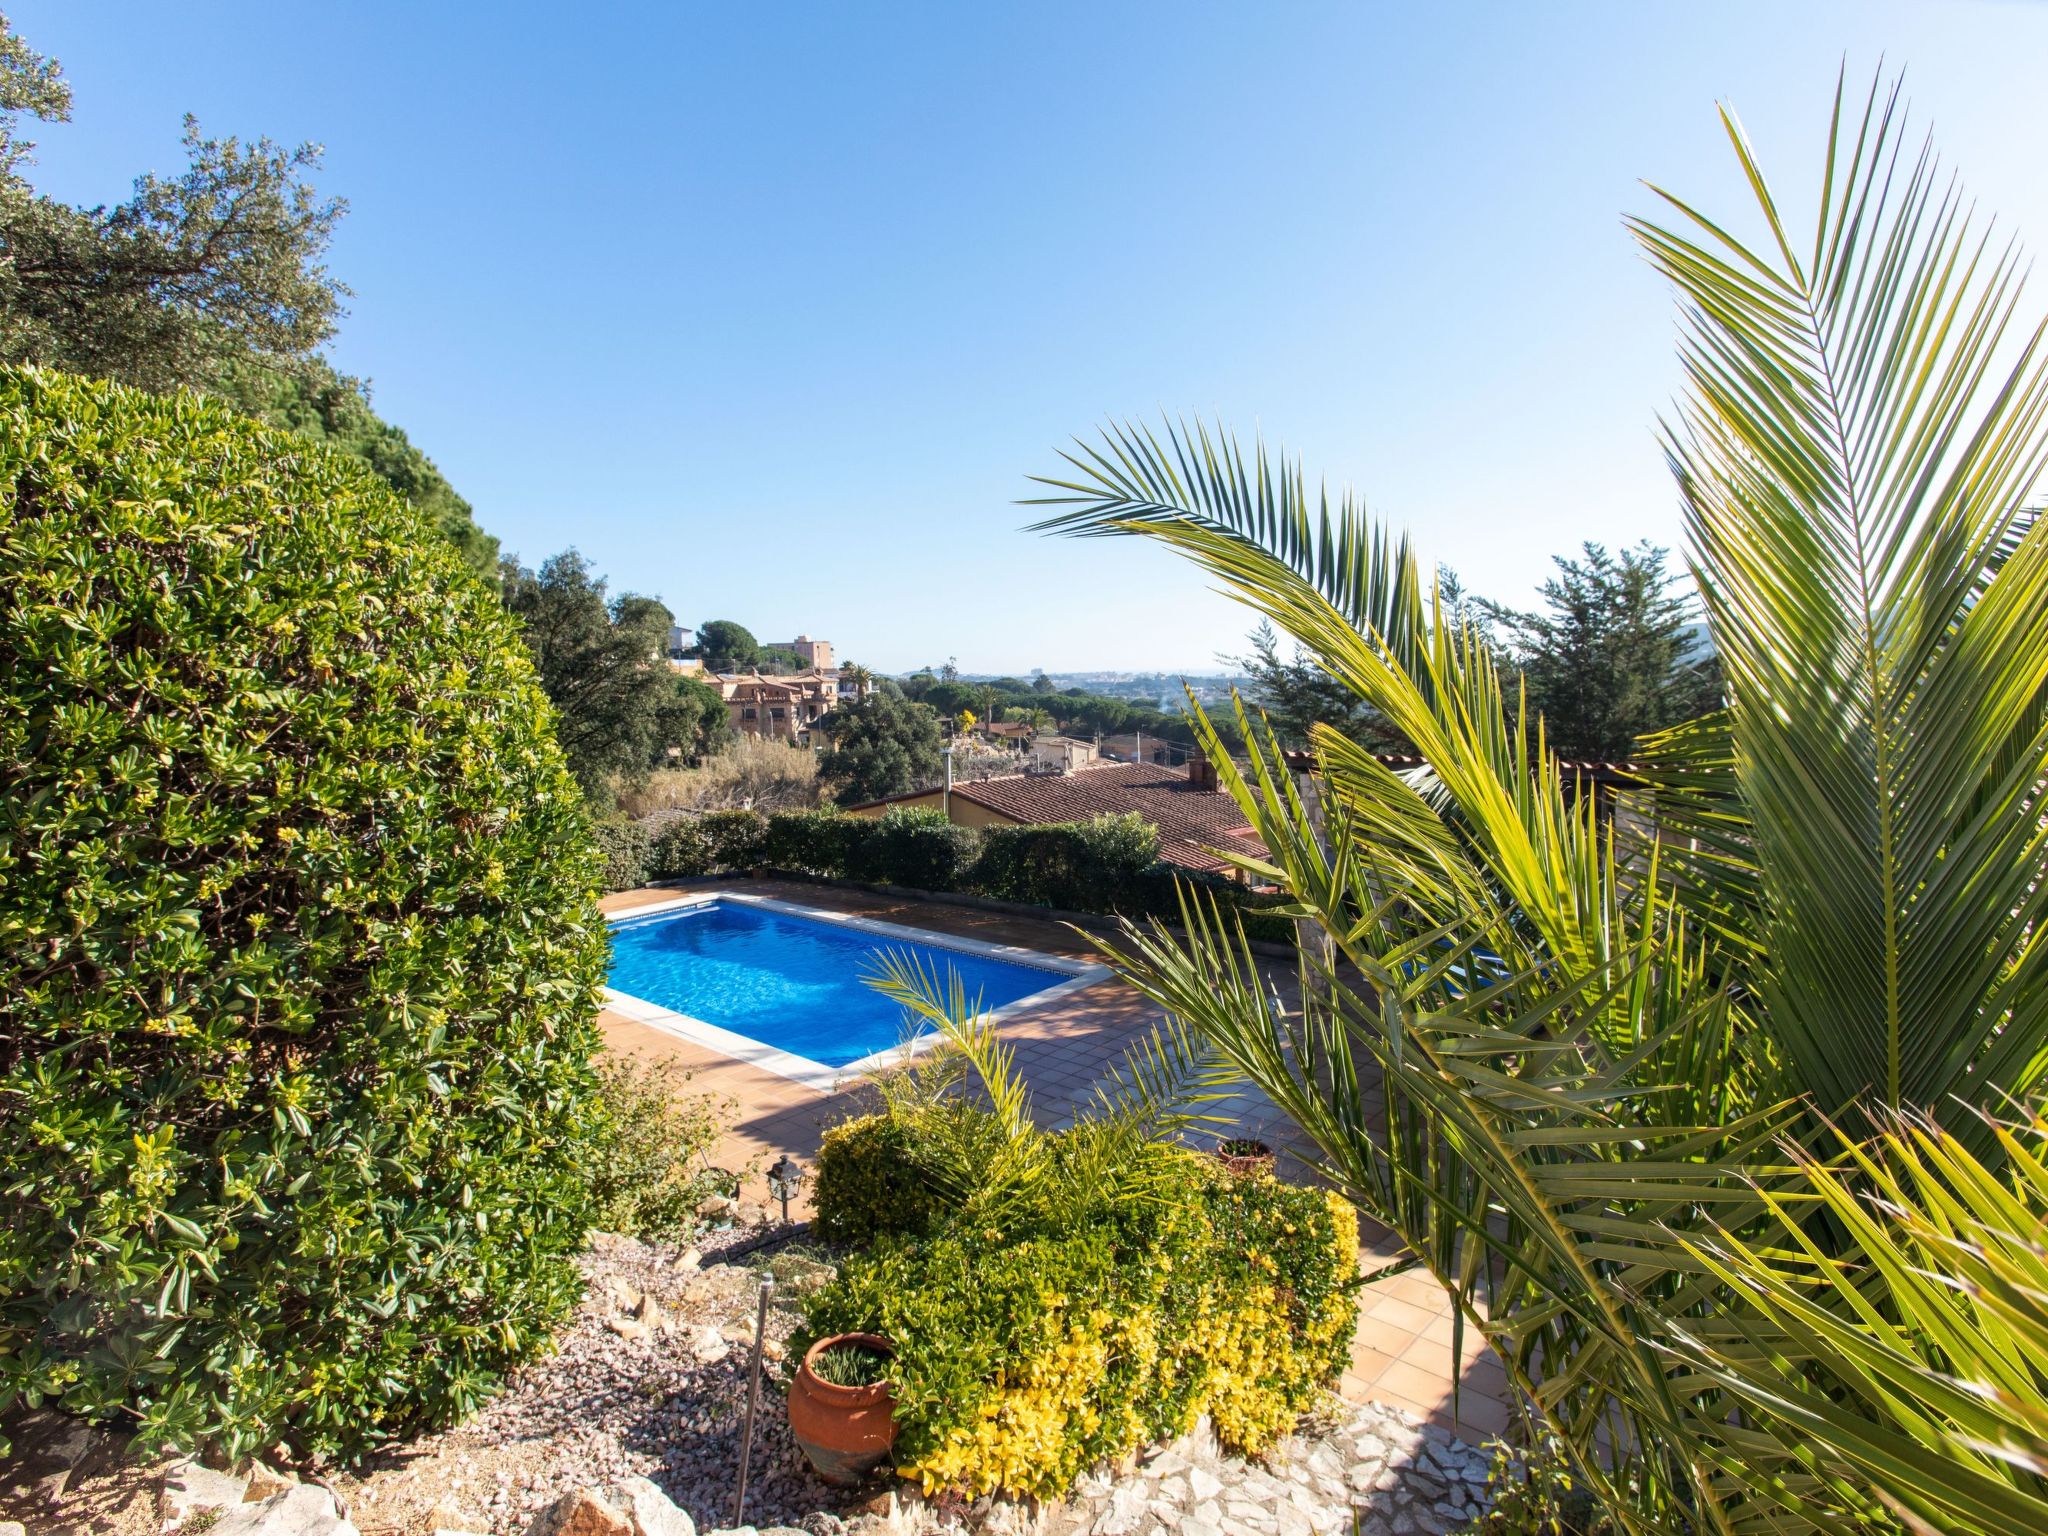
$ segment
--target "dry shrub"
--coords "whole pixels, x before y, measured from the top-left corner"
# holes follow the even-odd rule
[[[626,816],[637,819],[665,811],[708,811],[749,807],[766,813],[809,808],[820,804],[824,796],[817,777],[817,756],[811,749],[743,736],[732,746],[698,768],[654,771],[643,784],[618,786],[618,806]]]

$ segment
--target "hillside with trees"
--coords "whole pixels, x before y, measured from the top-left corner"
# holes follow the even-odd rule
[[[497,547],[429,458],[371,408],[366,386],[339,373],[320,354],[344,313],[348,289],[325,265],[330,241],[347,203],[318,193],[311,180],[321,161],[319,146],[207,137],[189,115],[185,124],[186,170],[175,176],[140,175],[128,200],[111,206],[81,208],[38,193],[24,174],[35,145],[20,132],[23,117],[53,124],[70,120],[73,93],[57,62],[38,55],[0,18],[0,363],[35,364],[162,393],[181,388],[207,393],[264,422],[313,437],[356,458],[401,496],[428,513],[479,573],[492,573]]]

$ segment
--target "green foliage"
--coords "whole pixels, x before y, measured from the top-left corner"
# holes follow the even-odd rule
[[[1135,905],[1141,879],[1158,860],[1158,830],[1136,813],[1101,815],[1088,822],[1024,827],[993,826],[985,829],[973,879],[977,889],[997,899],[1083,911],[1120,911]]]
[[[769,818],[759,857],[770,868],[827,878],[896,885],[937,892],[958,891],[1068,910],[1178,919],[1188,891],[1233,912],[1250,938],[1285,944],[1295,936],[1292,918],[1270,909],[1286,906],[1286,899],[1219,876],[1197,874],[1156,862],[1157,833],[1136,814],[1103,817],[1092,823],[970,829],[952,825],[936,808],[896,806],[874,819],[828,809],[777,814]],[[671,861],[657,851],[649,865],[659,877],[710,872],[708,856]],[[661,835],[687,839],[697,835],[680,828]]]
[[[911,1155],[912,1126],[906,1120],[887,1114],[861,1116],[830,1128],[822,1139],[816,1161],[813,1190],[816,1235],[824,1241],[865,1247],[884,1237],[921,1237],[929,1231],[934,1215],[934,1198]]]
[[[762,860],[769,868],[827,878],[865,878],[849,874],[855,867],[865,867],[864,843],[875,833],[875,821],[828,809],[776,813],[768,818],[762,850]]]
[[[233,367],[209,390],[266,424],[302,433],[362,462],[396,493],[416,507],[456,545],[472,568],[489,577],[498,571],[498,542],[475,524],[472,506],[455,491],[431,460],[399,428],[381,419],[372,408],[364,385],[343,376],[317,357],[285,370],[248,360]]]
[[[191,396],[155,397],[49,372],[0,372],[0,1189],[0,1401],[48,1401],[89,1417],[125,1415],[142,1444],[346,1451],[453,1419],[473,1409],[501,1371],[544,1347],[575,1301],[587,1203],[584,1124],[606,951],[590,835],[523,646],[498,601],[424,520],[350,460]]]
[[[595,805],[611,804],[614,781],[640,782],[676,748],[688,756],[704,748],[709,732],[727,733],[727,713],[708,688],[680,676],[660,657],[673,616],[660,602],[628,594],[607,601],[606,584],[573,549],[549,559],[537,573],[508,558],[501,567],[504,604],[519,621],[542,684],[558,713],[557,732],[574,774]]]
[[[1206,1411],[1227,1445],[1254,1454],[1278,1439],[1343,1366],[1356,1320],[1357,1214],[1336,1195],[1225,1175],[1218,1163],[1174,1144],[1216,1085],[1210,1062],[1174,1028],[1163,1028],[1132,1050],[1095,1108],[1060,1132],[1040,1129],[1010,1048],[954,975],[944,980],[894,956],[870,979],[915,1021],[940,1033],[940,1046],[874,1078],[884,1111],[833,1129],[821,1153],[816,1193],[820,1233],[867,1246],[806,1302],[806,1333],[877,1332],[893,1343],[898,1468],[927,1487],[1056,1497],[1086,1468],[1183,1430]]]
[[[942,739],[937,717],[928,706],[878,693],[842,706],[825,717],[820,726],[830,737],[831,745],[820,757],[819,771],[843,806],[877,800],[935,782],[942,775]]]
[[[1838,94],[1812,224],[1793,228],[1732,114],[1723,118],[1752,207],[1713,217],[1665,195],[1671,226],[1631,221],[1644,253],[1680,293],[1686,398],[1667,438],[1727,705],[1645,744],[1644,837],[1617,832],[1513,707],[1485,635],[1432,588],[1408,542],[1369,522],[1355,498],[1319,496],[1300,466],[1205,429],[1117,427],[1069,455],[1055,526],[1160,539],[1225,584],[1415,741],[1430,774],[1397,777],[1336,731],[1317,730],[1313,808],[1275,741],[1257,739],[1243,764],[1210,738],[1204,748],[1316,937],[1300,947],[1301,1007],[1274,1015],[1257,964],[1218,922],[1126,934],[1111,954],[1137,987],[1255,1082],[1312,1137],[1370,1215],[1396,1231],[1494,1346],[1517,1393],[1611,1524],[1626,1533],[2048,1530],[2048,1315],[2042,1307],[2043,1131],[2002,1126],[2048,1093],[2048,819],[2048,521],[2030,508],[2048,452],[2048,329],[2018,318],[2022,263],[1977,229],[1932,152],[1903,138],[1904,105],[1876,81],[1863,104]]]
[[[607,893],[631,890],[645,885],[656,873],[650,837],[642,825],[619,819],[609,819],[592,824],[591,831],[602,861],[601,874],[602,887]]]
[[[669,1061],[648,1063],[629,1056],[606,1054],[597,1063],[599,1091],[592,1109],[586,1166],[591,1185],[591,1225],[600,1230],[657,1240],[685,1239],[699,1227],[698,1206],[714,1190],[705,1159],[720,1139],[736,1107],[731,1101],[685,1091],[690,1075]]]
[[[713,672],[743,671],[756,666],[761,658],[761,647],[751,632],[733,620],[713,620],[702,624],[697,631],[697,649],[707,669]]]
[[[696,817],[678,814],[664,821],[650,837],[645,866],[648,879],[663,880],[697,877],[712,872],[710,850]]]
[[[37,194],[18,174],[30,146],[18,138],[13,120],[21,111],[49,121],[69,118],[70,92],[56,68],[30,51],[0,17],[0,252],[0,363],[36,363],[158,390],[215,385],[250,358],[287,366],[305,362],[332,333],[347,290],[327,271],[323,257],[345,204],[318,198],[306,178],[320,160],[318,147],[205,138],[189,116],[184,127],[188,169],[171,180],[145,173],[128,200],[111,207],[78,208]]]
[[[1591,1487],[1573,1473],[1572,1464],[1555,1438],[1544,1436],[1533,1449],[1519,1451],[1496,1442],[1487,1490],[1491,1508],[1465,1528],[1459,1536],[1622,1536],[1620,1527],[1601,1513]]]
[[[1666,568],[1667,551],[1647,543],[1615,553],[1589,541],[1580,560],[1556,558],[1557,574],[1541,588],[1548,612],[1518,612],[1489,602],[1478,605],[1501,628],[1512,664],[1520,670],[1529,710],[1541,715],[1550,749],[1568,758],[1629,759],[1638,738],[1683,723],[1719,707],[1721,690],[1718,661],[1689,655],[1698,607],[1674,590],[1678,577]]]
[[[820,1350],[811,1363],[812,1372],[824,1382],[845,1387],[860,1387],[874,1385],[886,1380],[892,1356],[887,1353],[862,1344],[842,1343]]]
[[[858,845],[849,866],[859,871],[855,878],[941,893],[960,889],[975,858],[977,839],[973,830],[955,825],[937,808],[895,806],[870,823],[872,830]]]
[[[696,824],[704,843],[709,868],[714,871],[746,872],[761,865],[768,819],[756,811],[736,809],[710,812],[698,818]]]
[[[1056,1498],[1088,1467],[1117,1459],[1148,1442],[1182,1433],[1207,1412],[1231,1449],[1256,1455],[1286,1432],[1344,1366],[1355,1321],[1356,1227],[1348,1205],[1322,1192],[1226,1177],[1207,1158],[1162,1147],[1160,1196],[1078,1224],[996,1229],[958,1221],[927,1241],[887,1241],[844,1262],[839,1277],[807,1301],[807,1334],[872,1331],[892,1340],[898,1469],[927,1487]]]

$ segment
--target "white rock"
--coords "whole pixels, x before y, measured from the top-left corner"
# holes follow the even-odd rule
[[[698,1361],[708,1364],[715,1363],[723,1359],[729,1353],[730,1347],[721,1331],[717,1327],[707,1324],[698,1324],[687,1330],[684,1345]]]
[[[677,1507],[657,1485],[645,1477],[631,1477],[618,1484],[614,1492],[614,1499],[624,1510],[632,1524],[634,1536],[698,1536],[691,1515]]]
[[[163,1475],[158,1494],[159,1513],[167,1525],[180,1524],[203,1510],[227,1510],[242,1504],[247,1486],[247,1479],[216,1471],[188,1458],[176,1461]]]
[[[1222,1480],[1206,1467],[1197,1466],[1190,1469],[1188,1479],[1191,1492],[1198,1505],[1207,1505],[1219,1498],[1223,1491]]]
[[[209,1529],[209,1536],[360,1536],[355,1526],[338,1513],[332,1496],[325,1488],[300,1484],[259,1502],[244,1504],[224,1512]]]

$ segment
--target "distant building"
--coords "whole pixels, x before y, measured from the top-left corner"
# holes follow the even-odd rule
[[[694,648],[696,644],[696,636],[693,628],[678,624],[672,624],[668,630],[665,651],[666,657],[672,661],[684,659],[684,653]]]
[[[829,672],[835,670],[834,650],[830,641],[815,640],[806,634],[799,634],[792,642],[778,643],[777,648],[787,649],[796,653],[806,671]]]
[[[1071,772],[1095,764],[1100,756],[1094,742],[1056,735],[1043,735],[1032,738],[1027,753],[1034,767],[1046,771]]]
[[[840,703],[840,674],[811,671],[789,675],[719,674],[712,678],[724,697],[733,729],[741,735],[809,744],[812,727]]]

